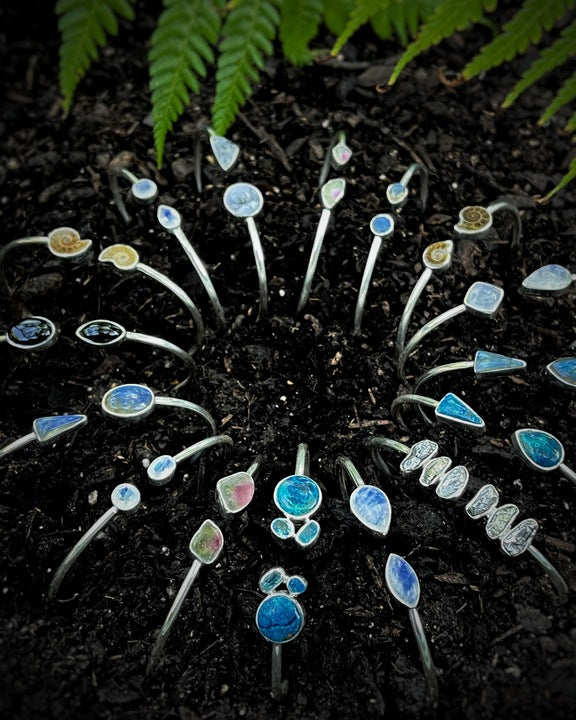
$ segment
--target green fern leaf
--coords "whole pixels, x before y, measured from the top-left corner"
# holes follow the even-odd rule
[[[503,109],[509,107],[518,97],[522,93],[546,74],[566,62],[571,56],[576,54],[576,19],[571,24],[564,28],[559,39],[558,39],[551,45],[543,50],[540,57],[532,63],[529,69],[525,72],[520,80],[507,95],[502,104]]]
[[[164,0],[165,6],[151,39],[151,48],[149,54],[150,87],[152,96],[153,118],[153,131],[158,167],[162,165],[166,136],[190,102],[190,91],[199,92],[199,78],[206,77],[207,65],[213,65],[215,61],[213,46],[217,43],[222,23],[220,11],[224,6],[225,0]]]
[[[279,33],[284,55],[293,65],[300,66],[308,63],[313,59],[313,54],[309,48],[309,42],[317,35],[324,8],[324,0],[284,0],[282,7]]]
[[[412,0],[408,2],[404,0],[394,0],[387,8],[377,12],[370,20],[372,27],[377,36],[385,40],[391,38],[394,33],[402,45],[406,46],[410,38],[415,36],[420,25],[428,19],[442,0]]]
[[[264,66],[264,58],[273,54],[273,41],[277,33],[280,17],[278,10],[279,0],[236,0],[225,22],[219,47],[220,52],[217,64],[215,97],[212,109],[212,126],[217,134],[224,135],[234,120],[240,107],[252,93],[254,84],[258,82],[260,73]]]
[[[576,100],[576,73],[575,73],[565,81],[553,100],[544,111],[538,121],[538,125],[543,125],[548,122],[557,111],[566,105]]]
[[[563,16],[567,8],[574,5],[574,0],[525,0],[522,7],[509,22],[503,26],[503,32],[491,42],[484,46],[478,54],[467,64],[462,73],[464,79],[469,79],[479,74],[512,59],[521,53],[525,52],[529,45],[539,43],[544,30],[550,30],[558,19]]]
[[[343,32],[349,17],[354,7],[354,0],[326,0],[324,10],[324,14],[323,19],[324,23],[331,33],[338,35]]]
[[[576,130],[576,113],[575,111],[569,119],[564,128],[566,132],[575,132]]]
[[[554,188],[544,197],[544,201],[549,201],[556,193],[562,189],[572,181],[576,179],[576,156],[571,160],[568,171]]]
[[[64,111],[69,112],[77,85],[84,76],[93,61],[98,57],[99,49],[106,44],[107,36],[115,36],[119,31],[118,16],[131,21],[134,17],[133,5],[136,0],[57,0],[55,10],[58,17],[58,26],[62,40],[59,53],[59,82],[62,95]]]
[[[340,51],[344,45],[357,30],[365,24],[380,10],[386,10],[393,0],[356,0],[354,7],[345,28],[337,38],[331,52],[331,56],[336,56]]]
[[[444,0],[438,7],[421,29],[416,40],[411,43],[398,61],[390,78],[389,85],[393,85],[406,65],[423,52],[451,35],[458,30],[463,30],[482,19],[484,11],[490,12],[496,7],[498,0]]]

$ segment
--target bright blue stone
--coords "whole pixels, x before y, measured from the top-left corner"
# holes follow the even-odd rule
[[[452,393],[447,393],[440,401],[438,405],[435,409],[435,413],[438,419],[463,425],[475,428],[479,430],[484,429],[485,425],[484,421],[475,411],[456,395]]]
[[[271,642],[281,644],[293,640],[302,630],[304,623],[304,613],[300,605],[295,599],[284,594],[277,594],[265,598],[257,609],[256,618],[257,628],[264,637]]]
[[[124,512],[130,512],[136,510],[140,503],[141,497],[140,492],[137,487],[129,483],[123,483],[115,488],[112,492],[111,497],[112,503],[120,510]]]
[[[303,525],[296,534],[295,539],[298,544],[303,548],[309,547],[316,542],[320,534],[320,525],[315,520],[311,520]]]
[[[284,582],[286,576],[284,572],[281,568],[273,568],[266,572],[261,578],[259,582],[259,586],[262,592],[269,594],[273,592],[280,584]]]
[[[394,183],[389,185],[387,189],[387,194],[388,200],[392,203],[397,203],[403,200],[406,196],[407,192],[407,188],[401,183]]]
[[[154,459],[150,464],[147,470],[148,477],[153,484],[160,485],[165,484],[171,480],[177,468],[177,463],[173,456],[167,455],[161,455]]]
[[[474,361],[474,372],[479,375],[482,374],[501,374],[512,373],[526,368],[525,361],[499,354],[486,351],[478,351],[475,356]]]
[[[377,236],[384,236],[391,233],[394,228],[394,222],[392,217],[387,214],[378,214],[372,218],[370,225],[370,229],[373,234]]]
[[[61,435],[86,424],[88,418],[84,415],[61,415],[57,416],[42,417],[35,419],[33,423],[33,430],[39,443],[49,442]]]
[[[297,595],[301,594],[306,591],[307,587],[307,583],[305,579],[300,576],[291,576],[288,580],[287,585],[288,591],[293,595]]]
[[[388,497],[380,488],[369,485],[362,485],[354,490],[350,498],[350,509],[354,516],[371,531],[383,536],[386,535],[389,529],[391,518],[391,506]]]
[[[136,384],[126,384],[114,388],[106,394],[103,400],[103,408],[114,415],[119,417],[142,413],[148,409],[154,402],[154,394],[150,389],[144,386]]]
[[[166,205],[160,205],[157,210],[157,218],[160,224],[166,229],[171,231],[180,227],[181,223],[181,215],[173,208]]]
[[[566,357],[555,360],[546,367],[548,371],[556,381],[572,389],[576,389],[576,357]]]
[[[387,584],[390,591],[396,599],[405,605],[410,608],[415,608],[418,604],[420,596],[420,586],[418,578],[415,572],[411,566],[404,558],[392,553],[389,556],[386,566],[385,575]]]
[[[256,215],[263,208],[263,199],[261,193],[255,186],[248,183],[237,183],[228,187],[224,194],[223,202],[226,208],[233,216],[245,218]]]
[[[559,294],[569,289],[573,281],[572,276],[569,270],[561,265],[554,264],[550,264],[537,269],[524,279],[522,286],[526,291],[534,293],[543,292],[549,292],[553,294]]]
[[[56,330],[54,325],[47,319],[38,316],[26,318],[15,323],[8,328],[6,335],[8,342],[22,349],[32,349],[39,346],[48,346],[54,338]]]
[[[531,465],[537,469],[544,471],[549,471],[555,469],[563,462],[564,456],[564,449],[562,443],[555,437],[547,432],[535,429],[522,429],[515,432],[513,436],[513,442],[521,457]]]
[[[483,315],[495,315],[500,306],[504,296],[504,291],[500,288],[489,283],[479,281],[472,284],[468,290],[464,299],[464,303],[470,311]]]
[[[281,539],[287,539],[293,536],[295,532],[294,523],[293,525],[292,521],[286,518],[275,518],[271,523],[271,530],[275,536]]]
[[[294,518],[304,518],[314,513],[320,505],[322,497],[320,489],[316,482],[307,476],[301,475],[293,475],[285,478],[278,483],[275,489],[274,500],[278,508],[282,510],[288,516]]]

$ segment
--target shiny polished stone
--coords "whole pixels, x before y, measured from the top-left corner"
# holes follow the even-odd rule
[[[388,558],[385,571],[385,576],[388,587],[393,596],[400,602],[410,608],[415,608],[418,604],[420,596],[420,586],[418,578],[415,572],[409,563],[403,558],[391,552]]]
[[[346,187],[346,181],[342,178],[336,178],[331,180],[330,180],[323,185],[321,191],[322,205],[327,209],[333,209],[344,196]]]
[[[391,234],[394,229],[394,220],[392,216],[388,214],[378,214],[373,217],[370,223],[370,229],[374,236],[384,237]]]
[[[520,429],[513,434],[512,439],[513,445],[522,459],[533,468],[541,471],[546,472],[556,469],[564,460],[564,448],[561,442],[554,436],[544,431],[536,429]]]
[[[278,593],[265,598],[257,609],[256,616],[256,625],[259,631],[268,641],[278,644],[282,644],[295,639],[301,631],[304,625],[304,613],[299,603],[293,598],[285,594]]]
[[[538,525],[537,521],[531,518],[527,518],[519,523],[506,533],[500,539],[500,544],[503,551],[510,556],[518,556],[527,550],[530,546],[538,530]]]
[[[56,329],[54,325],[51,321],[43,317],[37,316],[23,319],[11,325],[6,332],[6,339],[9,344],[23,350],[30,350],[46,348],[52,345],[56,339],[57,335]]]
[[[223,548],[224,540],[221,530],[212,520],[206,519],[190,540],[189,551],[197,560],[203,564],[212,564],[217,560]]]
[[[499,309],[503,299],[504,293],[503,289],[495,285],[488,283],[479,281],[472,284],[465,295],[464,304],[469,311],[479,315],[492,317]]]
[[[102,400],[102,407],[104,411],[116,417],[123,418],[137,417],[147,413],[154,405],[154,394],[148,387],[137,384],[125,384],[107,391]]]
[[[564,386],[573,390],[576,390],[576,357],[567,357],[563,358],[560,358],[548,364],[546,368],[549,373],[555,381]]]
[[[247,183],[235,183],[226,189],[223,199],[225,207],[231,214],[237,217],[244,218],[255,216],[262,210],[263,204],[263,197],[258,188],[251,184]]]
[[[366,527],[371,531],[382,537],[387,534],[390,526],[391,518],[391,506],[388,497],[380,488],[370,485],[362,485],[354,490],[350,497],[350,509],[353,515]]]
[[[301,594],[306,591],[308,585],[306,580],[303,577],[294,575],[288,578],[286,585],[289,593],[293,595],[297,595]]]
[[[393,205],[398,204],[402,202],[406,199],[408,195],[408,191],[407,187],[403,184],[398,182],[399,183],[393,183],[387,186],[386,195],[389,203]]]
[[[123,483],[114,488],[111,494],[111,498],[112,504],[122,512],[129,513],[136,511],[140,505],[141,499],[140,492],[137,487],[129,483]]]
[[[217,496],[224,512],[233,514],[240,512],[246,508],[252,500],[254,495],[254,481],[251,475],[245,472],[238,472],[222,478],[218,480],[216,488]]]
[[[123,326],[113,321],[107,320],[96,320],[84,324],[76,329],[76,335],[85,342],[95,345],[113,345],[123,340],[126,335],[126,331]]]
[[[142,178],[133,183],[131,188],[132,194],[136,200],[142,203],[149,203],[156,199],[158,192],[158,188],[155,182],[147,178]]]
[[[60,436],[66,433],[81,427],[87,423],[87,416],[82,414],[74,414],[70,415],[60,415],[36,418],[33,422],[33,431],[39,443],[46,443],[51,442]]]
[[[446,456],[439,456],[427,462],[423,468],[419,478],[419,482],[422,486],[427,487],[431,486],[438,482],[444,474],[451,466],[452,462],[450,458]]]
[[[222,169],[226,172],[230,170],[238,160],[240,149],[237,144],[225,137],[211,133],[210,136],[210,144],[215,158]]]
[[[527,365],[525,361],[511,357],[486,351],[477,351],[474,360],[474,372],[478,375],[501,375],[514,373],[525,369]]]
[[[278,508],[288,516],[295,519],[308,517],[318,509],[322,500],[322,495],[319,487],[315,481],[308,477],[303,475],[293,475],[285,478],[278,483],[275,489],[274,496],[274,501]]]
[[[435,414],[438,419],[447,422],[455,423],[475,430],[480,432],[485,430],[485,424],[483,419],[468,405],[461,399],[453,393],[447,393],[439,402],[435,410]]]
[[[151,483],[160,486],[166,484],[171,480],[175,473],[177,468],[177,463],[173,456],[167,455],[161,455],[154,459],[147,468],[147,474]]]
[[[402,461],[400,465],[400,469],[401,473],[407,475],[417,471],[430,459],[437,455],[439,448],[438,444],[434,441],[426,439],[414,444],[406,456]]]
[[[469,517],[476,519],[491,512],[497,505],[499,501],[499,493],[493,484],[486,484],[480,488],[476,494],[468,503],[464,508]]]
[[[554,264],[549,264],[538,269],[533,272],[522,281],[522,289],[529,293],[539,294],[541,293],[555,295],[560,295],[567,291],[575,280],[568,269],[560,265]]]
[[[350,148],[343,142],[338,142],[332,149],[331,153],[333,162],[335,163],[337,167],[341,167],[348,163],[352,156],[352,152]]]
[[[181,227],[181,216],[179,212],[172,207],[160,204],[157,209],[157,218],[160,224],[167,230],[172,232]]]
[[[295,534],[295,527],[293,522],[287,518],[275,518],[271,523],[271,529],[273,534],[280,539],[284,540],[293,537]]]
[[[295,534],[295,542],[302,548],[307,548],[312,546],[318,539],[320,535],[320,526],[318,522],[314,520],[310,520],[303,525]]]

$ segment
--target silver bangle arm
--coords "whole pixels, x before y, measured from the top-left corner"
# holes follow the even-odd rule
[[[155,399],[155,404],[161,406],[172,407],[176,407],[190,410],[197,414],[205,420],[209,426],[213,434],[217,432],[215,420],[209,412],[199,405],[190,401],[179,398],[156,396]]]
[[[395,346],[396,358],[398,359],[405,346],[407,332],[412,315],[416,305],[434,272],[429,268],[425,268],[413,288],[405,306],[398,326],[396,342]]]
[[[12,241],[0,248],[0,283],[3,289],[8,296],[11,297],[13,292],[6,280],[4,269],[4,260],[7,254],[15,248],[30,245],[49,245],[49,240],[47,236],[33,236],[31,237],[21,238]]]
[[[354,334],[359,334],[361,329],[367,296],[375,266],[381,250],[383,239],[381,236],[374,235],[363,274],[357,300],[354,317],[354,326],[353,330]]]
[[[253,249],[258,278],[260,303],[258,318],[260,319],[266,317],[268,313],[268,286],[265,262],[265,258],[260,238],[255,221],[253,217],[245,217]]]
[[[309,472],[310,463],[310,459],[308,445],[305,443],[300,443],[297,448],[295,467],[294,475],[301,475],[308,476]]]
[[[520,246],[520,241],[522,229],[522,223],[521,216],[517,207],[505,201],[491,203],[487,208],[487,211],[493,215],[498,212],[505,211],[511,213],[513,221],[512,239],[510,244],[512,249],[518,250]]]
[[[331,209],[323,208],[314,239],[310,257],[297,308],[297,315],[301,312],[307,303],[310,293],[313,279],[317,266],[324,239],[328,226],[331,214]]]
[[[404,422],[400,409],[401,405],[406,404],[426,405],[427,407],[436,408],[440,402],[436,400],[425,396],[414,394],[404,394],[395,398],[391,406],[391,414],[395,423],[407,431],[409,430]]]
[[[532,545],[530,545],[527,550],[527,551],[538,563],[544,571],[556,589],[562,601],[566,600],[569,592],[569,590],[566,582],[558,570],[541,552]]]
[[[409,616],[419,652],[424,673],[429,697],[431,703],[435,708],[438,703],[439,696],[437,676],[427,640],[421,620],[417,608],[408,608]]]
[[[422,210],[424,210],[427,204],[429,189],[429,173],[427,168],[421,163],[413,163],[408,168],[399,182],[406,187],[407,187],[410,181],[415,174],[419,175],[421,183],[420,192],[420,201]]]
[[[24,436],[1,448],[0,449],[0,458],[2,458],[13,452],[18,450],[26,446],[31,443],[37,439],[36,433],[32,432]]]
[[[120,190],[118,179],[120,177],[124,177],[134,184],[138,181],[137,176],[129,170],[125,168],[109,168],[108,175],[109,183],[114,202],[124,221],[129,224],[130,216],[127,211],[125,203]]]
[[[158,337],[136,332],[126,331],[126,339],[132,341],[162,349],[169,352],[183,361],[189,369],[187,377],[171,389],[174,391],[180,389],[186,385],[190,378],[193,370],[195,367],[195,362],[190,354],[178,346],[170,342]]]
[[[557,467],[563,475],[574,483],[576,484],[576,472],[566,465],[567,464],[562,463]]]

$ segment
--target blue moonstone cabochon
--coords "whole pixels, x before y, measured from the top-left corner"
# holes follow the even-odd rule
[[[279,593],[267,596],[259,606],[256,613],[256,626],[265,639],[276,644],[282,644],[294,640],[300,633],[304,625],[305,618],[303,609],[295,599],[283,593]]]
[[[153,485],[161,486],[169,482],[172,478],[177,468],[177,463],[173,456],[167,455],[162,455],[155,458],[150,464],[147,469],[147,474],[150,481]]]
[[[414,444],[407,455],[402,461],[400,465],[400,470],[403,475],[407,475],[418,471],[423,465],[426,462],[437,455],[439,448],[438,444],[434,441],[426,439]]]
[[[388,587],[393,596],[400,602],[410,608],[415,608],[418,604],[420,597],[420,586],[418,578],[415,572],[409,563],[403,558],[398,555],[391,553],[388,558],[385,570],[385,576]]]
[[[407,198],[408,194],[408,189],[403,183],[398,182],[388,185],[386,190],[386,194],[388,202],[393,205],[399,204],[403,202]]]
[[[493,484],[486,484],[480,488],[473,498],[468,503],[464,508],[469,517],[476,519],[493,511],[499,503],[499,493]]]
[[[419,482],[422,486],[427,487],[431,486],[437,483],[451,466],[453,461],[447,456],[439,456],[427,462],[423,468],[419,478]]]
[[[136,511],[140,505],[141,499],[141,495],[139,489],[135,486],[129,483],[122,483],[114,488],[111,494],[111,500],[113,505],[122,512],[131,514]]]
[[[288,590],[291,595],[297,595],[301,594],[305,592],[308,586],[307,581],[301,576],[296,575],[288,577],[286,584]]]
[[[519,513],[519,509],[516,505],[508,503],[501,506],[496,509],[490,514],[486,527],[487,536],[491,539],[495,539],[501,536],[509,529],[511,524],[515,519]]]
[[[512,557],[520,555],[527,550],[532,543],[533,539],[537,532],[539,527],[537,521],[531,518],[527,518],[519,523],[503,535],[500,539],[500,545],[503,552]]]
[[[466,294],[463,302],[467,309],[476,314],[488,316],[493,316],[499,309],[503,299],[504,293],[503,289],[495,285],[481,281],[477,281],[471,285]]]
[[[483,419],[468,405],[460,398],[452,393],[447,393],[440,401],[435,410],[435,414],[438,419],[447,422],[455,423],[475,430],[482,433],[485,429],[485,424]]]
[[[152,410],[154,406],[154,394],[148,387],[138,384],[125,384],[116,387],[106,392],[102,399],[102,409],[107,413],[117,418],[128,419],[143,416]]]
[[[295,527],[293,522],[287,518],[275,518],[271,523],[270,527],[273,534],[280,539],[285,540],[294,537],[295,533]]]
[[[388,533],[391,520],[391,505],[387,496],[380,488],[370,485],[362,485],[354,490],[350,497],[350,509],[353,515],[364,525],[371,531],[383,537]]]
[[[155,182],[147,178],[141,178],[132,184],[131,192],[135,199],[142,203],[149,203],[156,199],[158,192],[158,188]]]
[[[563,358],[560,358],[548,364],[546,369],[555,381],[571,389],[576,389],[576,357],[567,357]]]
[[[545,472],[551,471],[557,468],[564,461],[564,448],[561,442],[554,436],[542,430],[525,428],[516,431],[512,437],[512,443],[521,458],[530,466],[535,469]]]
[[[571,287],[573,280],[570,271],[566,268],[557,264],[550,264],[537,269],[524,279],[522,283],[522,288],[527,292],[536,294],[543,293],[549,293],[553,295],[559,295],[566,291]]]
[[[526,362],[522,360],[499,354],[486,351],[477,351],[474,358],[474,372],[478,375],[497,375],[513,373],[522,370],[526,368]]]
[[[303,549],[311,547],[318,539],[320,535],[320,526],[318,522],[314,520],[310,520],[303,525],[302,526],[295,535],[295,541]]]
[[[287,581],[287,576],[282,567],[274,567],[263,574],[260,579],[259,584],[260,590],[266,594],[269,594],[273,592],[282,584]]]
[[[90,321],[80,326],[76,329],[76,336],[80,339],[89,344],[100,346],[103,345],[112,345],[120,342],[126,338],[126,331],[123,326],[113,321],[97,319],[99,320]]]
[[[88,419],[86,415],[80,414],[74,414],[72,415],[64,415],[41,417],[34,420],[33,425],[33,431],[39,443],[47,443],[52,441],[64,434],[80,427],[86,424]]]
[[[220,136],[215,134],[210,134],[210,144],[215,158],[219,165],[225,172],[231,169],[235,164],[238,159],[240,150],[238,145],[224,136]]]
[[[322,500],[322,494],[320,488],[316,482],[307,476],[301,475],[291,475],[280,481],[276,486],[274,493],[274,501],[277,507],[289,517],[295,519],[303,519],[308,517],[314,513],[320,507]]]
[[[181,216],[179,212],[172,207],[162,204],[157,207],[157,218],[160,224],[167,230],[172,232],[181,227]]]
[[[382,214],[378,214],[373,217],[370,223],[370,229],[373,235],[383,237],[391,234],[394,230],[394,220],[392,216],[383,212]]]
[[[53,345],[57,338],[57,331],[54,323],[47,318],[39,316],[29,317],[12,324],[6,331],[6,340],[9,344],[22,350],[29,351],[36,349],[44,349]]]
[[[252,217],[259,213],[262,209],[264,201],[262,194],[258,188],[253,185],[248,183],[240,182],[230,186],[225,190],[223,198],[224,205],[228,212],[237,217],[243,218]]]
[[[436,494],[441,498],[446,500],[457,499],[465,492],[469,479],[469,472],[466,467],[462,465],[458,465],[448,471],[441,479],[436,488]]]

